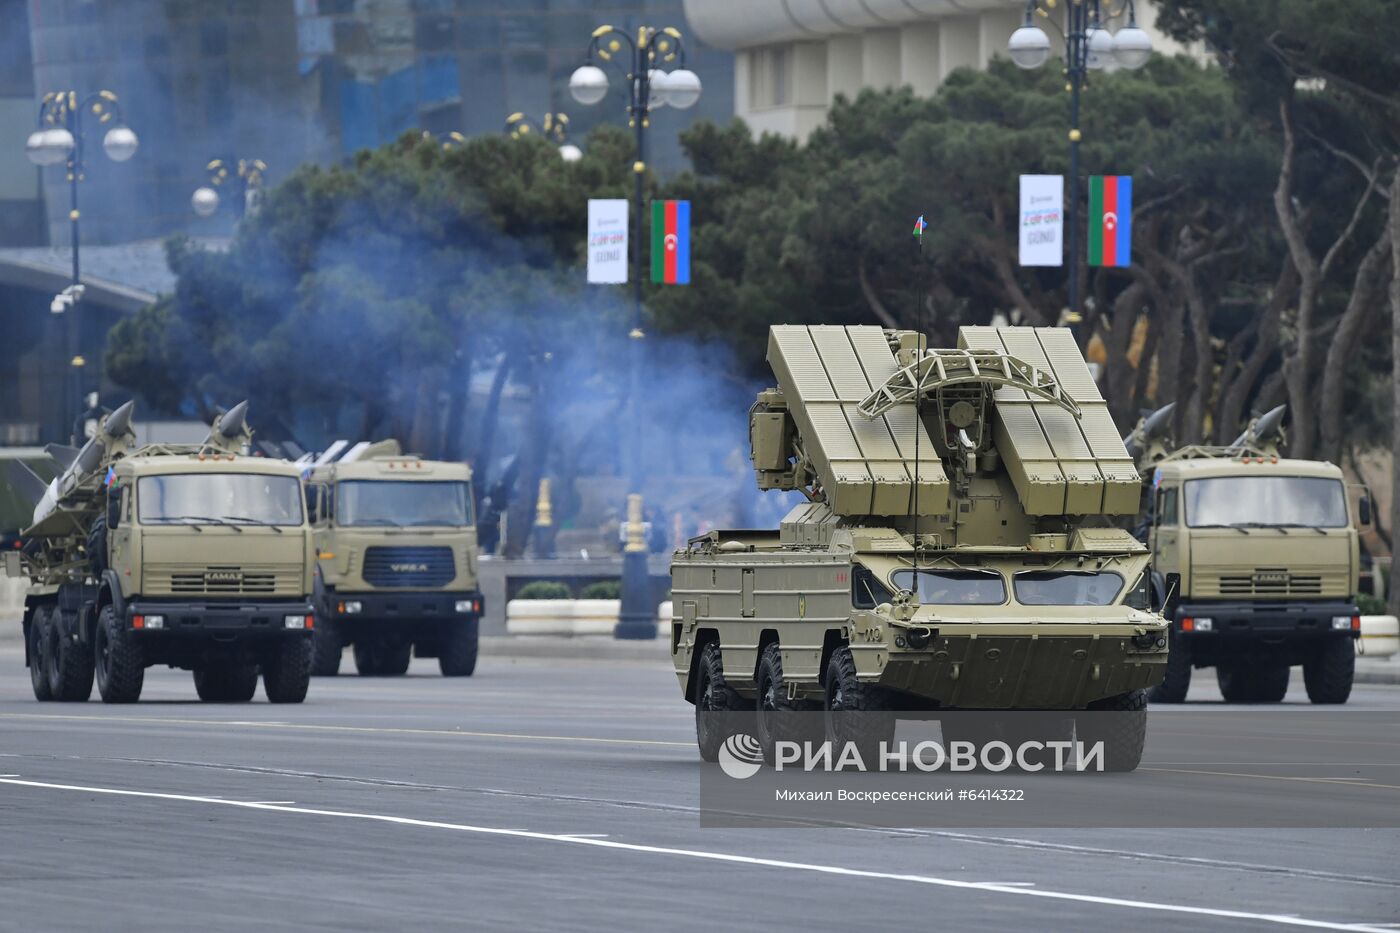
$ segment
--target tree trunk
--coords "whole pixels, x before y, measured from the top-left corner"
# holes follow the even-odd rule
[[[459,338],[456,365],[450,370],[448,391],[449,403],[443,434],[442,455],[445,459],[467,460],[464,439],[473,367],[471,346],[463,335]]]
[[[1400,170],[1391,183],[1388,224],[1390,233],[1391,257],[1391,279],[1389,292],[1392,320],[1393,412],[1400,413]],[[1391,527],[1393,536],[1400,537],[1400,427],[1396,427],[1394,414],[1392,418],[1392,472]],[[1400,561],[1395,561],[1392,548],[1392,562],[1388,591],[1390,613],[1400,612]]]
[[[534,526],[539,481],[544,472],[549,443],[549,381],[548,364],[533,358],[531,362],[532,388],[530,409],[522,445],[521,462],[516,484],[516,491],[508,510],[509,518],[502,555],[509,558],[518,558],[524,555]]]
[[[480,495],[489,488],[488,483],[494,480],[492,473],[495,441],[498,427],[501,399],[513,365],[512,355],[507,352],[502,354],[492,381],[483,412],[480,433],[477,442],[474,464],[476,486]]]
[[[1136,372],[1127,356],[1141,312],[1146,290],[1140,282],[1135,281],[1117,295],[1110,314],[1105,319],[1112,328],[1105,335],[1106,362],[1105,385],[1110,412],[1116,423],[1128,430],[1137,421]],[[1144,355],[1139,361],[1139,367],[1150,366],[1150,360]]]
[[[1379,295],[1390,260],[1391,247],[1389,230],[1387,226],[1357,266],[1349,299],[1328,348],[1323,366],[1319,410],[1320,436],[1315,455],[1336,462],[1340,462],[1343,431],[1343,409],[1345,379],[1356,343],[1371,321],[1371,316],[1377,309]]]
[[[1253,348],[1240,366],[1239,372],[1230,379],[1228,389],[1222,388],[1215,424],[1216,443],[1227,444],[1243,429],[1246,409],[1251,393],[1270,359],[1278,349],[1279,326],[1283,311],[1298,284],[1296,269],[1290,258],[1286,260],[1257,325]]]

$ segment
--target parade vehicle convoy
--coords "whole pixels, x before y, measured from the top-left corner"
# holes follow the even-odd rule
[[[798,712],[824,710],[825,738],[865,743],[890,738],[897,715],[849,716],[865,712],[940,711],[946,739],[960,710],[1044,710],[1064,712],[1076,735],[1106,740],[1109,769],[1132,770],[1140,759],[1145,733],[1145,691],[1162,681],[1167,663],[1167,623],[1147,605],[1148,551],[1125,530],[1089,526],[1098,516],[1132,514],[1138,505],[1138,476],[1069,330],[1053,328],[962,327],[958,349],[929,350],[922,334],[866,326],[773,326],[767,354],[779,385],[760,393],[750,415],[751,457],[760,489],[801,490],[809,501],[790,511],[777,531],[717,531],[694,539],[673,557],[672,655],[681,690],[695,708],[701,757],[711,761],[746,722],[770,762]]]
[[[216,419],[206,441],[197,445],[135,444],[130,401],[107,416],[81,451],[51,445],[50,452],[65,469],[45,487],[33,474],[18,473],[20,482],[38,500],[31,525],[22,532],[23,548],[4,554],[8,575],[29,578],[22,624],[34,696],[40,700],[85,701],[95,680],[105,703],[135,702],[141,695],[146,667],[163,664],[192,671],[197,694],[204,701],[245,702],[253,697],[260,674],[270,702],[299,703],[305,698],[309,681],[311,636],[315,622],[311,606],[311,532],[304,513],[298,468],[287,462],[243,455],[251,438],[244,402]]]
[[[1195,668],[1214,667],[1220,692],[1227,702],[1278,702],[1287,694],[1291,667],[1301,666],[1307,695],[1314,704],[1346,703],[1351,691],[1361,618],[1355,602],[1359,579],[1359,538],[1356,526],[1370,524],[1369,496],[1358,497],[1354,523],[1342,470],[1331,463],[1282,458],[1279,452],[1283,405],[1258,418],[1230,445],[1173,447],[1168,437],[1172,405],[1144,417],[1124,442],[1137,460],[1145,488],[1139,533],[1151,550],[1156,593],[1173,581],[1178,596],[1166,610],[1171,624],[1171,648],[1165,680],[1151,694],[1155,702],[1183,702]]]
[[[362,675],[398,675],[406,672],[412,656],[436,658],[443,676],[471,676],[478,654],[479,620],[484,607],[477,576],[479,560],[470,467],[462,463],[431,461],[403,455],[396,440],[355,447],[338,461],[324,458],[309,470],[307,491],[318,555],[315,585],[317,613],[313,671],[320,676],[337,674],[345,645],[352,645],[357,671]]]

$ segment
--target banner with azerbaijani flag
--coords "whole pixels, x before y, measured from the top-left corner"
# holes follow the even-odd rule
[[[669,284],[690,284],[690,202],[685,200],[652,201],[651,240],[651,279],[654,283]]]
[[[1132,176],[1091,176],[1089,180],[1089,211],[1088,215],[1089,237],[1088,261],[1091,266],[1127,267],[1131,264]]]

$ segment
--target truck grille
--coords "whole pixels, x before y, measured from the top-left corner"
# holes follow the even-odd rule
[[[1224,573],[1217,575],[1204,575],[1204,589],[1210,590],[1211,577],[1215,577],[1217,595],[1224,597],[1304,597],[1324,595],[1324,576],[1319,573],[1306,574],[1292,573],[1284,568],[1257,568],[1251,572]]]
[[[146,568],[144,590],[147,595],[181,596],[295,595],[301,590],[301,571],[297,568],[256,565],[215,565],[193,568],[186,566],[173,567],[156,565]]]
[[[456,573],[452,550],[447,547],[369,547],[364,554],[362,577],[367,584],[378,587],[409,588],[434,588],[446,586],[455,578]]]

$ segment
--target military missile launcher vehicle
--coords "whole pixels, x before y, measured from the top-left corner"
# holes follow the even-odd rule
[[[396,440],[358,445],[342,456],[333,448],[309,470],[307,490],[318,554],[315,588],[317,619],[313,672],[322,675],[337,674],[345,645],[351,645],[360,675],[393,675],[406,673],[412,655],[437,658],[443,676],[472,675],[477,659],[479,619],[484,607],[477,576],[478,554],[470,467],[464,463],[438,462],[403,455]]]
[[[1124,442],[1138,464],[1145,489],[1138,535],[1149,545],[1158,600],[1170,587],[1177,597],[1164,607],[1171,625],[1171,650],[1165,679],[1151,694],[1155,702],[1183,702],[1195,668],[1214,667],[1220,692],[1228,702],[1278,702],[1287,694],[1291,667],[1302,666],[1307,695],[1316,704],[1344,703],[1350,695],[1360,618],[1355,602],[1359,572],[1358,538],[1341,469],[1330,463],[1282,458],[1279,453],[1284,405],[1259,417],[1229,446],[1173,446],[1169,436],[1172,405],[1144,417]],[[1359,524],[1370,524],[1370,502],[1364,495],[1356,504]]]
[[[95,679],[104,702],[135,702],[142,692],[145,667],[161,664],[193,671],[197,695],[205,701],[242,702],[252,699],[260,673],[271,702],[302,702],[308,687],[314,619],[310,603],[312,555],[298,469],[289,462],[242,455],[251,437],[244,402],[216,419],[206,440],[199,445],[135,444],[130,402],[108,415],[82,450],[49,447],[64,471],[46,486],[31,474],[26,485],[38,501],[31,524],[22,531],[23,548],[4,554],[7,574],[30,579],[22,623],[34,695],[40,700],[88,700]]]
[[[1162,681],[1167,661],[1166,623],[1146,603],[1147,550],[1126,531],[1089,525],[1100,516],[1134,513],[1139,499],[1138,476],[1070,332],[1057,328],[963,327],[957,349],[929,350],[922,334],[867,326],[773,326],[767,354],[778,384],[760,393],[749,417],[752,460],[760,489],[800,490],[809,501],[790,511],[777,531],[718,531],[693,539],[673,556],[672,658],[683,694],[695,707],[701,756],[712,761],[729,735],[708,712],[754,710],[752,730],[770,759],[786,712],[991,710],[1121,711],[1129,723],[1108,735],[1110,768],[1136,768],[1145,734],[1145,690]],[[827,715],[827,738],[842,738]]]

